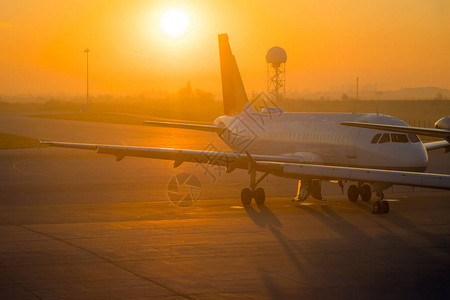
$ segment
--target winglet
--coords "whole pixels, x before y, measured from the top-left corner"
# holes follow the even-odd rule
[[[40,149],[41,143],[42,142],[38,136],[37,138],[37,142],[38,142],[37,147],[38,151]]]

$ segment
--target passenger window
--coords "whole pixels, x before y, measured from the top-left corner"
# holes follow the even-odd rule
[[[391,142],[390,141],[390,134],[383,134],[379,142],[380,144],[385,143]]]
[[[381,136],[381,134],[376,134],[373,138],[371,142],[372,144],[376,144]]]
[[[391,134],[392,141],[398,143],[408,143],[409,141],[407,136],[405,135],[407,134]]]
[[[414,134],[408,134],[409,140],[412,142],[410,143],[415,143],[420,142],[420,140],[418,136]]]

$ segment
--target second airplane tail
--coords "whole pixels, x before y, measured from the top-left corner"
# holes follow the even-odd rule
[[[220,61],[222,85],[224,112],[225,115],[235,115],[241,113],[245,107],[249,103],[247,96],[237,64],[234,56],[232,53],[227,34],[218,34],[219,47]]]

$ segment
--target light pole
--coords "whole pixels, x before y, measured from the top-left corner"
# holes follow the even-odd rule
[[[87,90],[86,99],[86,111],[90,111],[89,96],[89,74],[88,55],[90,50],[87,47],[84,51],[86,54],[86,75],[87,73],[86,80],[86,86]]]

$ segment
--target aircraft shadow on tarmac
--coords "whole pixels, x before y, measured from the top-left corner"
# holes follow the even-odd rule
[[[341,236],[362,239],[370,239],[365,233],[334,211],[333,208],[326,205],[322,205],[320,210],[316,210],[306,206],[297,206],[310,214],[326,225]],[[426,231],[418,227],[408,218],[396,213],[391,213],[391,214],[383,216],[383,220],[388,221],[388,222],[409,232],[422,237],[427,240],[436,247],[441,248],[443,243],[442,238]],[[352,204],[368,212],[372,211],[371,203],[361,203],[357,202]],[[397,237],[397,234],[393,232],[389,227],[377,222],[379,226],[383,227],[386,231],[387,236]]]
[[[262,228],[268,228],[272,233],[274,237],[278,242],[291,262],[291,264],[296,270],[301,278],[307,276],[306,269],[299,260],[299,256],[302,252],[299,246],[293,241],[286,236],[278,229],[282,227],[282,224],[278,217],[265,205],[257,205],[258,210],[251,206],[246,206],[245,209],[247,214],[256,225]],[[265,287],[267,288],[270,299],[278,299],[285,298],[285,296],[282,288],[278,286],[271,273],[259,268],[258,270]]]
[[[283,291],[282,287],[278,286],[276,282],[272,277],[273,275],[266,271],[260,268],[259,267],[258,271],[262,281],[268,293],[268,298],[271,299],[284,299],[287,297],[286,296],[283,292]]]
[[[307,206],[299,205],[298,208],[302,209],[320,221],[341,236],[346,237],[350,236],[355,238],[364,239],[368,239],[365,233],[348,221],[343,218],[330,207],[326,205],[321,205],[321,210],[317,210]]]
[[[430,233],[418,227],[409,219],[405,217],[400,214],[395,213],[391,213],[388,215],[384,216],[383,220],[386,220],[394,225],[403,229],[411,233],[418,235],[427,240],[436,247],[442,247],[442,240],[440,237]],[[357,202],[353,204],[371,213],[371,207],[369,203],[361,203]],[[385,227],[386,230],[390,232],[390,229]]]
[[[358,246],[366,249],[375,261],[383,261],[387,265],[398,265],[402,270],[408,269],[409,261],[415,261],[424,266],[418,271],[414,269],[407,272],[417,272],[418,283],[412,282],[410,290],[415,290],[411,293],[421,299],[429,298],[438,299],[448,298],[449,289],[447,283],[448,274],[445,266],[435,267],[442,264],[442,254],[447,255],[448,241],[442,234],[433,234],[416,226],[412,220],[398,213],[382,216],[382,220],[378,221],[378,214],[374,220],[378,226],[386,230],[377,237],[370,236],[340,215],[331,207],[323,204],[319,210],[306,206],[296,206],[307,212],[326,225],[351,244],[356,241]],[[377,299],[379,295],[372,292],[382,286],[389,286],[390,282],[385,276],[374,273],[370,285],[357,290],[365,299]],[[407,231],[428,241],[434,251],[416,246],[409,240],[405,240],[403,236],[391,228],[390,225]],[[408,252],[402,258],[397,257],[391,253],[387,254],[382,251],[376,251],[377,247],[387,247],[391,249],[402,249]],[[289,247],[279,233],[276,235],[300,273],[300,264],[295,265],[296,258],[289,252],[296,248]],[[370,212],[372,206],[368,203],[355,203],[354,205]],[[275,295],[280,293],[276,286],[271,286],[270,292]],[[355,258],[355,264],[361,263],[360,258]],[[390,293],[388,289],[381,293]],[[271,278],[262,278],[268,280]]]
[[[264,228],[265,227],[282,227],[282,224],[278,217],[266,206],[264,205],[258,205],[258,207],[259,211],[258,211],[252,206],[246,206],[244,207],[247,214],[257,226]]]
[[[368,212],[372,212],[372,208],[370,204],[370,203],[354,202],[353,203],[354,205]]]

